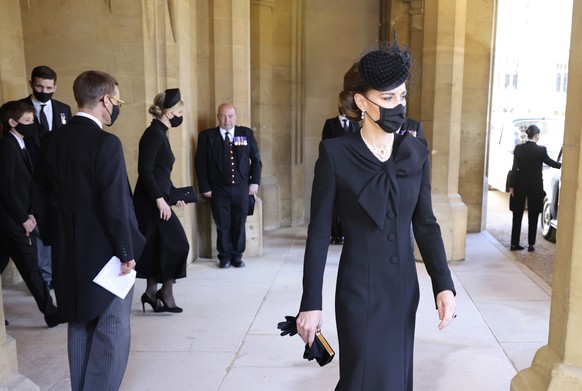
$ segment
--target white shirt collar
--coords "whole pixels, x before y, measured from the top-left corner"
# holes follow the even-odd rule
[[[231,142],[234,136],[235,127],[232,128],[232,129],[228,131],[230,135],[229,139],[230,139]],[[226,130],[220,127],[219,129],[222,137],[224,140],[225,136]]]
[[[92,120],[102,129],[103,129],[103,124],[97,118],[90,114],[85,112],[80,112],[76,113],[76,116],[79,116],[91,119]]]
[[[23,149],[25,148],[25,144],[23,139],[22,139],[18,136],[11,130],[10,133],[14,137],[15,137],[17,141],[20,146],[21,149]]]
[[[39,107],[43,105],[52,107],[52,99],[50,99],[46,102],[40,102],[39,100],[35,98],[34,94],[31,94],[31,100],[34,106],[35,107]]]

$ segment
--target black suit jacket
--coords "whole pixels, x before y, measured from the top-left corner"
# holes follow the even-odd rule
[[[199,136],[197,150],[195,158],[196,170],[198,180],[199,192],[204,193],[213,190],[213,187],[222,184],[223,170],[230,170],[230,167],[222,167],[222,146],[224,141],[220,133],[220,129],[217,127],[204,130]],[[255,184],[260,185],[260,181],[262,165],[256,140],[251,129],[246,127],[235,126],[234,130],[235,144],[235,168],[242,179],[245,185]]]
[[[413,119],[407,117],[401,127],[398,133],[401,134],[409,133],[416,137],[423,138],[424,138],[422,125],[420,122]]]
[[[64,103],[54,99],[51,99],[52,110],[53,114],[52,123],[52,131],[63,126],[70,121],[72,114],[70,106]],[[25,143],[33,162],[34,167],[36,167],[38,156],[38,150],[40,146],[41,138],[39,129],[34,136],[25,138]],[[23,102],[31,106],[33,106],[31,95],[21,100]],[[34,120],[38,130],[40,127],[40,122],[35,113]]]
[[[322,139],[332,138],[341,136],[345,135],[349,133],[356,133],[359,129],[359,124],[354,121],[349,120],[349,129],[347,132],[343,127],[342,123],[337,115],[336,117],[330,118],[326,120],[322,132]]]
[[[543,179],[542,174],[543,164],[556,168],[561,168],[561,164],[553,160],[548,156],[546,147],[538,145],[534,142],[526,142],[515,147],[513,164],[509,179],[509,187],[514,188],[514,196],[510,198],[510,210],[515,211],[523,211],[526,196],[528,201],[528,210],[531,212],[541,212],[543,207],[543,201],[545,194],[543,187]]]
[[[32,181],[32,167],[25,157],[18,142],[12,134],[7,132],[0,141],[0,189],[0,228],[4,230],[15,231],[24,231],[22,224],[28,219],[28,215],[32,213],[30,196]]]
[[[116,136],[103,130],[91,119],[75,115],[68,124],[51,132],[45,137],[41,146],[39,165],[36,171],[36,178],[44,190],[53,192],[56,212],[52,227],[53,235],[53,280],[59,308],[67,321],[86,322],[100,315],[113,299],[114,295],[92,281],[112,256],[117,256],[123,263],[139,257],[146,241],[139,231],[133,207],[121,142]],[[49,200],[47,196],[39,199]]]

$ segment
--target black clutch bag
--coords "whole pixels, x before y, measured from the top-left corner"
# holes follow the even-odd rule
[[[193,186],[188,186],[186,187],[178,188],[174,188],[170,191],[169,198],[169,205],[176,205],[177,201],[183,201],[186,203],[192,203],[198,201],[198,197],[194,191]]]
[[[249,194],[249,202],[248,211],[247,215],[253,215],[255,207],[255,201],[256,203],[255,196],[251,194],[250,196]]]
[[[324,366],[332,361],[335,353],[328,342],[323,335],[320,330],[317,330],[314,341],[311,348],[307,345],[306,345],[304,354],[303,358],[310,360],[315,359],[320,366]]]
[[[323,335],[320,330],[317,330],[312,346],[305,345],[305,348],[303,358],[310,361],[315,359],[320,366],[324,366],[332,361],[335,355],[335,353],[328,342]],[[277,328],[281,331],[280,336],[288,335],[291,336],[297,334],[296,321],[296,317],[290,316],[285,316],[285,321],[278,323]]]

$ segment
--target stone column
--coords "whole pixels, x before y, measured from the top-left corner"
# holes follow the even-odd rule
[[[274,161],[273,156],[273,124],[272,120],[273,86],[272,74],[273,58],[273,0],[251,0],[251,87],[252,127],[258,141],[263,165],[260,191],[263,199],[263,226],[265,230],[272,230],[280,227],[280,191],[277,179],[273,174]]]
[[[27,96],[25,61],[24,56],[24,45],[22,31],[20,5],[18,0],[3,0],[2,5],[2,11],[0,15],[0,46],[3,58],[0,62],[0,104]],[[37,385],[19,373],[15,340],[6,333],[2,288],[2,283],[0,278],[0,389],[21,390],[40,390]]]
[[[485,227],[487,184],[485,178],[487,131],[489,126],[490,86],[492,78],[492,43],[494,20],[495,0],[484,0],[479,2],[467,1],[467,18],[464,49],[465,49],[463,80],[461,142],[460,154],[459,193],[468,208],[468,232],[481,232]]]
[[[465,244],[467,225],[467,208],[458,193],[459,183],[459,168],[461,115],[463,92],[464,54],[465,46],[465,27],[467,7],[466,0],[436,0],[425,2],[422,78],[421,118],[432,152],[431,166],[433,202],[434,210],[442,230],[443,238],[449,260],[462,260],[465,256]]]
[[[580,137],[582,130],[582,112],[579,107],[582,96],[582,2],[574,1],[573,11],[568,83],[568,92],[566,108],[566,121],[563,152],[562,184],[560,197],[559,226],[553,276],[549,334],[548,344],[538,350],[530,367],[519,372],[514,378],[511,384],[511,391],[540,390],[558,391],[582,389],[582,329],[581,325],[582,313],[582,243],[582,190],[579,185],[579,180],[582,175],[582,143]]]

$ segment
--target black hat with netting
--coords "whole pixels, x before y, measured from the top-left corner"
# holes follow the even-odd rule
[[[411,72],[411,63],[410,54],[405,48],[401,49],[398,45],[395,38],[392,45],[387,45],[364,55],[359,62],[358,69],[361,76],[364,81],[370,88],[381,91],[389,91],[399,86],[404,83],[410,78]]]

